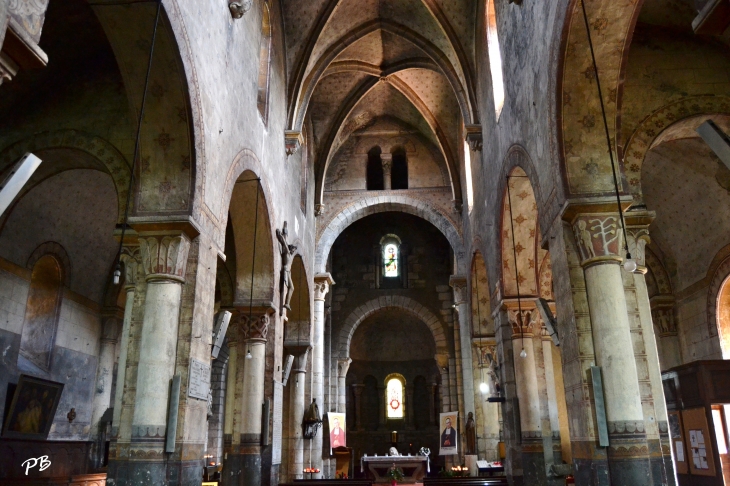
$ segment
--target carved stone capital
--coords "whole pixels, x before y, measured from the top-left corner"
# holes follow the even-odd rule
[[[532,336],[535,331],[539,332],[540,327],[539,318],[539,312],[535,309],[523,309],[521,311],[517,309],[512,309],[508,310],[508,318],[513,330],[513,336],[521,336],[525,335]]]
[[[142,267],[147,280],[170,280],[184,282],[188,255],[191,241],[185,233],[179,233],[174,235],[165,235],[157,236],[141,234],[139,238]]]
[[[250,9],[254,0],[229,0],[229,9],[231,14],[234,19],[239,19],[243,17]]]
[[[652,320],[658,331],[659,337],[676,336],[678,332],[677,328],[676,309],[675,307],[676,303],[674,296],[670,295],[658,295],[651,298],[650,302],[651,308]]]
[[[391,173],[392,167],[392,159],[393,157],[391,153],[384,153],[386,152],[380,154],[382,169],[383,167],[384,176],[388,177]]]
[[[465,125],[465,139],[469,146],[472,151],[482,151],[483,145],[482,129],[481,125]]]
[[[363,391],[366,385],[362,384],[352,384],[351,386],[356,397],[361,397]]]
[[[335,283],[330,273],[324,273],[315,275],[314,280],[314,301],[324,301],[327,294],[331,285],[334,285]]]
[[[341,377],[345,377],[347,373],[352,360],[350,357],[346,357],[348,358],[341,358],[337,359],[337,366],[338,376]]]
[[[585,266],[602,261],[622,261],[622,236],[619,215],[615,213],[600,213],[598,214],[580,214],[573,220],[573,229],[577,246],[581,256],[581,265]]]
[[[269,313],[248,315],[249,314],[239,313],[236,317],[236,324],[239,329],[241,337],[245,341],[251,339],[255,339],[266,340],[271,319]]]
[[[315,209],[314,211],[315,217],[321,216],[323,214],[325,209],[325,205],[320,203],[321,204],[315,204]]]
[[[0,86],[6,81],[10,81],[14,78],[18,71],[19,67],[11,58],[4,54],[0,52]]]
[[[463,210],[463,201],[459,199],[456,199],[452,201],[453,205],[453,209],[455,213],[457,213],[461,214]]]
[[[454,294],[454,302],[457,306],[463,304],[467,302],[467,279],[463,276],[454,275],[450,276],[449,285],[453,288]]]
[[[138,273],[141,268],[141,261],[139,249],[138,247],[126,247],[119,258],[124,266],[124,288],[126,292],[134,289],[138,282]]]
[[[300,149],[304,142],[303,136],[301,132],[297,131],[287,130],[285,133],[285,144],[286,152],[287,156],[290,156],[297,152]]]

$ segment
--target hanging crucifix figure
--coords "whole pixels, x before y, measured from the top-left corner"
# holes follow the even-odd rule
[[[280,315],[283,315],[284,308],[291,311],[290,303],[294,288],[293,281],[291,275],[291,268],[297,247],[293,245],[289,245],[287,241],[288,236],[287,223],[285,220],[282,230],[277,229],[276,234],[279,242],[282,262],[280,281],[280,300],[281,304],[280,311]]]

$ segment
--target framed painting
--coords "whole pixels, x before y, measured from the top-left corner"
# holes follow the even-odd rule
[[[45,440],[49,433],[64,386],[64,384],[21,374],[6,416],[7,417],[3,426],[2,437],[7,438],[40,439]]]

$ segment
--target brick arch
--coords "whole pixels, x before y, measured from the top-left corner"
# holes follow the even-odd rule
[[[61,281],[63,285],[68,285],[71,278],[72,266],[70,258],[64,247],[60,244],[54,241],[46,241],[37,247],[30,256],[26,265],[28,269],[32,270],[37,262],[44,256],[49,255],[55,258],[59,265],[61,276]]]
[[[388,295],[369,301],[355,309],[345,320],[339,334],[337,348],[340,356],[349,356],[349,352],[352,338],[359,325],[366,319],[377,312],[389,309],[401,309],[422,320],[430,328],[436,347],[436,354],[449,355],[448,343],[442,322],[432,311],[413,299],[404,296],[392,295]]]
[[[74,149],[88,154],[103,164],[112,179],[117,193],[118,209],[117,222],[122,222],[129,184],[130,166],[126,159],[115,146],[103,138],[81,131],[70,129],[62,129],[53,131],[42,132],[17,142],[4,149],[0,155],[0,166],[7,167],[28,152],[37,153],[45,150],[62,149]],[[15,200],[20,200],[24,194],[30,191],[33,186],[26,185]]]
[[[671,127],[684,123],[691,123],[693,119],[699,126],[703,120],[697,118],[707,115],[726,114],[730,113],[730,97],[709,95],[703,95],[684,98],[675,102],[667,104],[656,110],[644,119],[631,136],[624,151],[624,168],[629,186],[629,190],[636,199],[643,199],[641,184],[641,171],[646,155],[654,146],[663,132]]]
[[[457,272],[462,275],[466,269],[462,238],[456,222],[427,202],[406,196],[394,195],[370,196],[349,205],[331,219],[318,239],[315,260],[315,267],[317,272],[325,272],[329,253],[337,237],[348,227],[353,223],[369,215],[391,211],[397,211],[417,216],[433,224],[448,240],[454,252]]]

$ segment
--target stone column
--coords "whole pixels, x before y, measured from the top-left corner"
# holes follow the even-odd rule
[[[558,403],[558,399],[556,391],[555,370],[553,362],[553,355],[552,351],[553,343],[551,338],[544,329],[541,333],[541,340],[543,355],[549,417],[552,444],[551,444],[553,456],[552,460],[556,464],[562,464],[562,457]]]
[[[226,452],[230,454],[230,446],[234,429],[234,423],[236,419],[234,412],[235,404],[236,379],[238,366],[238,351],[239,329],[238,325],[239,319],[235,318],[237,311],[233,308],[231,318],[226,335],[228,344],[229,356],[227,368],[224,425],[224,443],[227,449]]]
[[[105,433],[101,428],[100,420],[110,406],[113,372],[116,345],[123,316],[120,309],[114,308],[104,309],[102,316],[102,335],[100,339],[100,345],[94,393],[92,407],[91,430],[91,438],[95,440],[93,447],[94,451],[93,455],[95,464],[99,467],[102,465]]]
[[[314,301],[312,335],[312,377],[311,394],[320,409],[320,414],[325,411],[323,407],[324,401],[324,338],[325,298],[329,290],[330,286],[334,285],[334,281],[329,273],[314,275]],[[319,430],[312,442],[312,467],[323,471],[323,430]]]
[[[434,405],[437,396],[438,388],[438,383],[431,383],[429,388],[430,392],[429,397],[428,410],[429,414],[428,425],[436,425],[438,422],[436,418],[436,413]]]
[[[498,445],[500,440],[499,433],[500,429],[499,418],[499,403],[488,402],[487,398],[490,396],[497,396],[497,378],[495,373],[497,357],[496,344],[492,338],[481,343],[482,348],[477,348],[482,355],[481,363],[484,369],[480,370],[489,390],[486,394],[479,396],[482,406],[483,424],[476,424],[483,430],[485,441],[486,459],[490,461],[496,461],[499,457]],[[487,359],[487,355],[491,355],[494,368],[490,367],[490,361]]]
[[[355,426],[355,430],[359,431],[362,430],[362,392],[365,386],[366,385],[360,384],[352,384],[351,386],[353,390],[354,398],[355,420],[356,418]]]
[[[304,442],[302,424],[305,411],[307,407],[305,399],[305,379],[308,353],[311,348],[308,346],[290,350],[295,357],[288,383],[290,389],[289,414],[290,412],[289,425],[290,429],[289,432],[290,441],[289,454],[289,476],[290,480],[299,479],[303,479],[304,459]]]
[[[472,366],[472,354],[471,335],[470,316],[467,298],[467,282],[466,277],[458,276],[451,276],[449,282],[454,291],[454,300],[458,314],[459,330],[459,336],[461,355],[461,366],[464,408],[464,424],[467,416],[471,411],[476,417],[474,405],[475,401],[474,390],[474,382]]]
[[[163,459],[170,385],[175,369],[182,285],[185,276],[190,240],[184,233],[158,235],[141,232],[139,237],[142,266],[147,284],[147,288],[140,344],[135,406],[132,424],[131,449],[130,454],[156,458],[148,462],[130,462],[130,479],[133,484],[152,483],[157,484],[166,481],[166,465]]]
[[[650,299],[651,314],[653,323],[659,332],[659,339],[657,343],[661,349],[660,358],[660,369],[666,370],[682,364],[681,351],[678,335],[675,306],[676,302],[675,297],[671,295],[664,294],[655,296]]]
[[[617,214],[579,214],[573,218],[572,224],[584,271],[587,295],[595,349],[596,365],[601,367],[610,446],[607,451],[610,478],[613,484],[652,484],[648,450],[637,370],[624,290],[622,272],[622,238],[620,220]]]
[[[627,234],[630,252],[637,263],[637,269],[633,274],[633,281],[635,288],[650,384],[654,408],[654,416],[659,437],[659,445],[654,441],[649,441],[649,451],[651,459],[654,484],[673,486],[677,483],[671,453],[671,444],[668,432],[668,416],[664,394],[657,344],[652,317],[652,313],[645,276],[647,272],[645,257],[645,247],[649,242],[648,224],[654,219],[654,213],[643,212],[639,213],[647,221],[636,221],[637,217],[633,214],[627,215]],[[646,424],[647,429],[654,424]]]
[[[121,258],[124,265],[124,291],[126,294],[123,323],[120,335],[120,350],[117,371],[117,378],[115,390],[115,398],[113,407],[112,436],[115,437],[118,435],[125,381],[126,377],[127,359],[129,347],[130,329],[136,289],[139,266],[138,253],[123,253]]]
[[[346,413],[346,398],[347,396],[346,379],[347,372],[352,361],[352,359],[348,357],[346,358],[337,359],[337,406],[336,410],[340,413]]]
[[[381,153],[381,161],[383,170],[384,184],[384,190],[390,190],[392,187],[391,175],[392,171],[392,153]]]
[[[513,309],[508,312],[510,322],[512,326],[512,343],[515,374],[516,394],[518,399],[521,434],[521,450],[524,484],[542,484],[545,480],[545,464],[540,409],[540,401],[538,383],[536,371],[536,359],[533,338],[533,329],[537,324],[533,321],[535,309],[527,310]],[[525,358],[520,355],[523,349],[526,354]]]
[[[241,428],[240,451],[241,480],[244,485],[257,486],[261,484],[261,443],[262,421],[262,406],[264,398],[265,354],[267,338],[271,316],[275,311],[274,307],[263,308],[259,307],[251,310],[250,314],[243,309],[239,310],[239,323],[243,345],[241,352],[245,353],[243,375],[243,393],[241,407]]]
[[[386,388],[382,385],[378,385],[378,408],[379,412],[378,417],[378,430],[386,430],[386,417],[387,409],[383,406]]]

